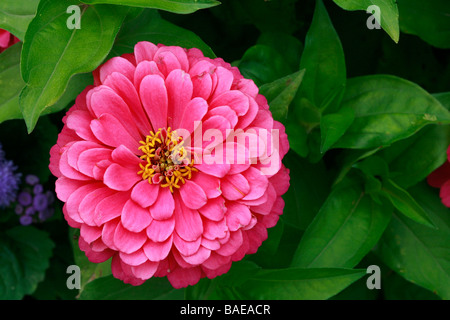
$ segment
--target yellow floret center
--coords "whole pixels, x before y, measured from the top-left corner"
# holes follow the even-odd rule
[[[188,158],[188,153],[183,145],[184,143],[183,138],[169,128],[161,128],[155,133],[152,131],[146,136],[145,141],[140,141],[141,146],[138,149],[144,154],[139,158],[145,162],[140,163],[140,170],[138,173],[144,180],[148,180],[149,184],[160,184],[161,187],[168,187],[172,193],[176,189],[180,188],[180,181],[183,185],[186,179],[191,179],[192,172],[199,171],[193,167],[195,161]]]

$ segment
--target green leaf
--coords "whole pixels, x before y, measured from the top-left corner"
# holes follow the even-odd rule
[[[260,87],[260,93],[265,96],[267,100],[274,119],[283,123],[286,121],[288,113],[289,106],[294,98],[301,83],[304,75],[304,69],[270,83],[265,84]]]
[[[47,233],[30,226],[25,227],[19,226],[8,230],[0,235],[0,261],[3,261],[0,265],[0,300],[17,300],[22,299],[25,295],[33,293],[39,282],[43,280],[45,275],[45,271],[48,267],[54,244],[50,239]]]
[[[383,182],[382,192],[391,202],[397,210],[407,217],[417,222],[429,227],[433,228],[435,227],[429,217],[427,213],[415,200],[408,192],[397,185],[390,179],[385,179]]]
[[[357,184],[352,184],[348,186],[335,188],[331,193],[315,218],[306,230],[302,238],[292,261],[292,266],[306,268],[329,268],[333,267],[352,268],[368,253],[377,242],[388,224],[391,217],[390,207],[381,205],[373,201],[371,197],[364,193],[361,186]]]
[[[431,45],[441,48],[450,48],[450,30],[448,26],[450,25],[450,3],[445,0],[430,0],[426,1],[418,0],[397,0],[400,16],[400,27],[403,32],[416,35]]]
[[[375,5],[379,7],[380,11],[380,17],[381,21],[377,21],[381,26],[389,35],[396,43],[398,43],[400,34],[399,25],[399,10],[397,4],[395,0],[333,0],[335,3],[344,9],[353,11],[356,10],[362,10],[367,11],[370,6]]]
[[[173,45],[180,46],[184,48],[197,48],[201,50],[206,57],[215,58],[215,54],[208,45],[203,42],[197,35],[190,31],[177,26],[167,21],[163,20],[155,10],[145,9],[140,15],[124,24],[116,38],[116,41],[109,57],[133,52],[135,44],[141,41],[149,41],[156,44],[160,43],[166,45]]]
[[[439,297],[434,293],[406,280],[398,274],[392,272],[382,278],[382,285],[384,297],[387,300],[439,300]]]
[[[257,86],[261,86],[266,83],[269,83],[292,73],[289,65],[282,55],[275,49],[266,45],[257,44],[249,48],[244,54],[242,58],[238,63],[238,67],[243,76],[253,80]]]
[[[355,119],[350,127],[332,148],[373,148],[386,147],[399,140],[407,138],[414,134],[427,124],[450,123],[450,113],[432,96],[416,84],[397,77],[385,75],[375,75],[352,78],[348,82],[342,106],[352,108],[355,112]]]
[[[299,65],[302,51],[303,51],[303,44],[295,37],[285,33],[279,32],[264,32],[258,37],[257,44],[265,45],[273,48],[277,50],[284,58],[292,70],[298,70]]]
[[[128,6],[144,7],[149,8],[159,9],[171,12],[182,14],[187,14],[192,13],[198,10],[213,7],[218,5],[221,3],[219,1],[211,0],[83,0],[81,1],[87,4],[108,4]]]
[[[447,159],[447,150],[450,143],[450,126],[431,125],[422,129],[416,134],[407,139],[395,143],[391,146],[381,151],[380,156],[384,157],[389,162],[389,166],[391,173],[391,179],[402,188],[408,188],[416,184],[424,179],[432,172],[441,166]]]
[[[272,300],[322,300],[330,298],[341,291],[354,282],[361,278],[366,274],[366,270],[356,269],[355,270],[349,269],[321,268],[313,269],[290,268],[286,269],[262,270],[253,275],[242,285],[233,288],[233,291],[237,293],[240,299],[253,300],[261,300],[265,299]]]
[[[284,157],[283,162],[290,171],[290,188],[284,196],[285,206],[283,214],[281,218],[285,222],[301,230],[305,230],[310,223],[314,218],[328,195],[331,183],[330,175],[324,163],[320,162],[312,164],[305,159],[300,157],[294,153],[290,152]]]
[[[338,112],[325,115],[321,118],[320,124],[321,134],[321,152],[323,153],[332,147],[333,144],[337,142],[351,125],[355,117],[353,108],[348,107],[341,108]]]
[[[111,262],[110,260],[100,263],[94,263],[89,261],[84,252],[80,250],[78,242],[80,231],[77,229],[71,228],[69,232],[70,240],[72,247],[75,264],[80,268],[81,279],[80,280],[80,294],[83,294],[86,285],[95,280],[104,277],[111,275]]]
[[[133,286],[113,277],[112,274],[92,281],[88,283],[82,292],[79,298],[81,300],[180,300],[184,298],[184,289],[174,289],[167,279],[168,278],[152,278],[148,280],[143,284],[139,286]]]
[[[450,299],[450,220],[449,209],[442,204],[438,194],[424,182],[408,190],[412,196],[427,212],[437,229],[433,229],[417,223],[403,216],[395,214],[374,252],[392,269],[407,280],[425,288],[435,293],[444,299]]]
[[[20,39],[24,39],[24,36],[29,24],[34,17],[40,0],[2,0],[0,3],[0,28],[8,30],[10,32]]]
[[[25,84],[22,79],[20,72],[20,54],[22,47],[22,43],[17,43],[0,54],[0,123],[12,119],[19,119],[23,117],[19,107],[19,94]]]
[[[60,98],[54,105],[50,106],[43,111],[42,115],[45,115],[53,113],[58,112],[69,106],[69,104],[73,102],[76,98],[88,85],[92,85],[94,81],[92,73],[82,73],[74,75],[70,80],[63,94]]]
[[[113,44],[114,39],[127,11],[122,8],[104,5],[92,6],[84,6],[81,11],[81,29],[70,30],[66,25],[66,21],[69,17],[66,12],[68,5],[79,3],[73,0],[62,2],[50,0],[42,0],[39,6],[37,15],[30,24],[26,35],[22,52],[21,65],[21,70],[26,86],[21,93],[19,103],[29,132],[32,131],[41,113],[48,107],[56,103],[65,90],[70,79],[74,74],[89,72],[95,69],[107,55]],[[48,43],[52,43],[52,50],[48,50]]]
[[[305,41],[305,45],[300,64],[300,69],[306,69],[305,75],[301,90],[302,94],[301,96],[306,98],[319,108],[326,107],[325,102],[329,104],[330,97],[335,96],[337,90],[344,88],[346,81],[346,70],[345,59],[342,45],[329,17],[325,7],[322,1],[318,0],[311,25],[307,33]],[[330,110],[335,111],[336,106],[332,106]],[[339,104],[338,100],[335,105]]]

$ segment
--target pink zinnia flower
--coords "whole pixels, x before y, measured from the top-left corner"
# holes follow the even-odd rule
[[[445,206],[450,207],[450,146],[447,151],[448,159],[444,164],[429,175],[427,179],[429,185],[436,188],[440,188],[440,195],[442,202]]]
[[[232,262],[240,260],[247,254],[255,253],[267,236],[267,228],[275,226],[284,207],[282,196],[289,188],[289,172],[280,161],[290,148],[283,125],[273,119],[266,100],[259,92],[253,81],[243,78],[238,69],[218,58],[212,59],[204,57],[200,50],[140,42],[133,48],[135,53],[113,58],[94,71],[94,85],[86,88],[77,98],[75,104],[63,118],[64,126],[55,145],[51,150],[50,169],[57,178],[56,189],[58,198],[64,202],[63,213],[70,226],[80,229],[79,245],[91,262],[103,262],[110,258],[113,275],[125,282],[138,286],[151,277],[167,277],[175,289],[195,284],[203,277],[213,278],[228,271]],[[207,162],[215,156],[216,163]]]
[[[3,29],[0,29],[0,53],[7,49],[7,48],[20,41],[20,40],[9,32]]]

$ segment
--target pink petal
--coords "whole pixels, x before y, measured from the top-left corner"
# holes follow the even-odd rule
[[[146,255],[150,261],[155,261],[155,262],[163,260],[168,256],[171,250],[173,242],[173,236],[170,236],[168,239],[162,242],[155,242],[151,240],[149,240],[144,244],[143,249]]]
[[[91,180],[91,178],[81,173],[72,167],[69,163],[69,159],[68,150],[70,148],[66,148],[61,155],[61,157],[59,163],[59,169],[62,175],[63,175],[68,178],[76,180]]]
[[[114,237],[115,231],[117,227],[120,222],[119,218],[115,219],[114,219],[107,222],[103,225],[102,234],[101,240],[102,238],[102,240],[105,244],[106,245],[113,250],[118,250],[114,243]]]
[[[90,244],[96,240],[101,237],[102,232],[102,228],[90,226],[86,224],[82,224],[80,230],[80,235],[84,240],[85,241]]]
[[[111,263],[111,270],[114,277],[121,280],[125,283],[130,284],[134,286],[138,286],[144,283],[145,281],[146,280],[136,278],[133,274],[131,270],[131,266],[128,265],[120,259],[120,256],[121,255],[117,254],[113,256]]]
[[[222,266],[226,265],[230,262],[231,258],[232,257],[228,256],[220,255],[214,252],[212,252],[209,258],[204,262],[203,261],[202,267],[205,267],[211,270],[215,270],[222,267]]]
[[[101,187],[93,190],[90,193],[86,194],[80,203],[79,208],[79,213],[82,220],[87,224],[92,226],[96,225],[94,218],[95,214],[95,209],[99,202],[107,197],[111,196],[116,192],[106,187]]]
[[[167,277],[170,282],[175,289],[177,289],[185,287],[189,285],[193,285],[197,283],[200,279],[201,277],[201,270],[198,266],[193,268],[186,269],[182,268],[177,268],[168,274]]]
[[[136,88],[137,92],[139,92],[142,80],[148,75],[157,75],[161,77],[163,79],[165,79],[165,76],[159,71],[158,67],[154,61],[144,61],[140,63],[139,63],[136,69],[134,77],[134,87]]]
[[[187,241],[183,239],[175,233],[173,238],[173,242],[175,246],[180,253],[181,254],[187,256],[191,255],[195,253],[199,250],[201,242],[201,238],[200,237],[194,241]]]
[[[129,134],[129,133],[123,126],[118,119],[113,116],[109,114],[103,114],[97,119],[91,121],[90,127],[96,138],[106,145],[114,147],[118,147],[121,145],[125,145],[128,149],[133,150],[138,150],[139,146],[139,142]]]
[[[117,192],[111,196],[107,197],[98,203],[95,209],[95,213],[94,220],[97,225],[101,225],[111,220],[120,216],[123,210],[123,207],[130,197],[130,192]]]
[[[147,115],[151,122],[154,133],[160,128],[166,128],[167,124],[168,106],[168,93],[167,93],[164,81],[160,76],[154,75],[148,75],[143,78],[140,87],[140,97]]]
[[[167,51],[161,51],[161,47],[155,54],[154,60],[157,64],[160,71],[167,77],[170,73],[172,71],[177,69],[181,69],[181,65],[174,53]]]
[[[286,193],[288,191],[289,187],[290,176],[289,175],[289,169],[288,169],[283,165],[281,169],[279,170],[277,174],[276,174],[270,178],[269,177],[269,182],[273,185],[275,190],[276,190],[277,195],[282,195]]]
[[[243,238],[241,230],[236,230],[238,231],[232,232],[230,233],[230,237],[229,241],[222,245],[220,249],[216,250],[216,254],[217,253],[224,256],[229,256],[235,253],[243,243]]]
[[[212,79],[210,74],[208,73],[203,73],[198,75],[194,75],[190,72],[191,76],[191,80],[193,84],[193,93],[192,98],[199,97],[205,99],[203,100],[208,100],[212,92]]]
[[[251,221],[252,215],[248,207],[244,205],[236,203],[231,202],[227,204],[227,208],[226,219],[227,225],[230,231],[235,231],[241,228],[245,228]]]
[[[192,177],[191,181],[195,182],[198,185],[202,188],[208,198],[208,199],[215,198],[221,195],[220,184],[220,180],[216,177],[206,174],[202,172],[196,172]]]
[[[88,141],[78,141],[71,145],[67,150],[68,164],[73,168],[78,171],[79,171],[78,161],[80,154],[84,151],[94,148],[102,147],[101,146],[94,142]]]
[[[229,172],[230,168],[230,164],[226,163],[217,163],[209,164],[202,162],[203,163],[198,163],[194,164],[194,167],[198,169],[200,171],[208,175],[214,176],[215,177],[222,178]]]
[[[250,191],[242,200],[252,200],[257,199],[263,196],[268,186],[268,180],[267,176],[263,175],[260,171],[252,167],[241,174],[246,178],[247,181],[251,181],[250,186]]]
[[[66,124],[68,128],[74,130],[77,135],[81,138],[88,141],[98,141],[92,132],[90,126],[90,122],[94,119],[89,112],[84,110],[74,110],[67,118]]]
[[[105,148],[95,148],[89,149],[84,151],[79,155],[77,163],[80,172],[90,177],[94,177],[94,168],[100,161],[111,158],[111,149]]]
[[[113,73],[116,72],[122,73],[124,75],[131,81],[133,81],[134,72],[136,67],[130,62],[126,59],[121,57],[114,57],[109,60],[99,68],[99,75],[101,83],[104,83],[107,77]]]
[[[450,207],[450,180],[449,180],[442,185],[440,191],[440,195],[442,202],[445,206]]]
[[[137,174],[137,170],[133,170],[128,168],[123,167],[116,163],[112,163],[106,170],[103,179],[105,184],[109,187],[114,190],[121,191],[127,191],[131,189],[136,183],[143,178]]]
[[[249,108],[249,99],[246,95],[241,92],[237,90],[231,90],[223,93],[217,96],[211,101],[210,105],[212,109],[216,107],[223,106],[228,106],[239,116],[243,116],[248,112]]]
[[[171,192],[169,188],[160,187],[159,193],[154,204],[150,208],[150,212],[153,218],[157,220],[165,220],[169,218],[173,215],[175,207],[175,203]]]
[[[214,221],[218,221],[222,220],[227,209],[225,205],[225,200],[220,195],[219,197],[211,199],[209,199],[207,203],[202,207],[198,211],[205,217],[209,219]]]
[[[114,236],[114,243],[117,248],[122,252],[127,253],[131,253],[136,251],[141,248],[147,239],[145,232],[136,233],[128,230],[123,227],[121,223],[119,223],[115,231]]]
[[[173,54],[179,62],[180,68],[181,69],[185,71],[189,70],[189,63],[188,58],[186,53],[186,49],[182,48],[178,46],[161,46],[155,54],[155,57],[164,52],[169,52]],[[159,58],[155,58],[156,61]]]
[[[146,208],[152,205],[156,200],[158,196],[161,186],[154,184],[150,184],[146,179],[136,184],[133,189],[131,194],[131,198],[138,204],[142,207]]]
[[[140,134],[136,126],[135,121],[131,113],[130,108],[121,97],[110,88],[106,86],[100,86],[90,91],[87,97],[90,107],[97,118],[104,114],[110,114],[120,121],[123,126],[135,140],[140,140]]]
[[[121,217],[121,222],[124,227],[130,231],[135,232],[140,232],[149,226],[153,219],[152,218],[148,210],[143,208],[137,204],[132,200],[128,200],[124,205]]]
[[[232,175],[228,175],[222,180],[221,187],[222,193],[225,198],[229,200],[236,200],[244,198],[248,194],[250,187],[248,180],[241,174],[236,174]]]
[[[200,246],[198,250],[193,254],[189,256],[181,255],[184,260],[188,263],[194,266],[195,265],[199,265],[201,264],[209,258],[211,254],[211,250],[208,249],[201,246]]]
[[[93,191],[99,187],[99,184],[94,184],[90,183],[92,184],[87,184],[75,190],[68,198],[66,203],[65,204],[67,212],[67,213],[72,219],[76,221],[76,222],[83,223],[83,221],[80,216],[79,212],[79,208],[80,204],[82,201],[86,196],[88,194]]]
[[[64,202],[66,202],[73,192],[79,188],[89,183],[88,182],[75,180],[73,180],[65,177],[61,177],[56,180],[55,185],[55,189],[58,199]]]
[[[194,241],[198,239],[201,235],[203,231],[203,224],[200,215],[197,210],[193,210],[189,208],[184,205],[178,196],[175,200],[175,208],[174,212],[175,220],[175,230],[182,239],[186,241]]]
[[[160,220],[162,221],[156,220],[154,219],[146,230],[148,238],[156,242],[162,242],[169,238],[169,236],[173,233],[175,226],[175,220],[173,216],[172,218],[165,220]]]
[[[218,221],[213,221],[206,219],[204,221],[204,230],[203,237],[209,240],[221,239],[225,237],[226,237],[228,230],[227,221],[228,220],[223,218],[222,220]]]
[[[139,64],[143,61],[152,61],[156,52],[159,48],[157,46],[150,42],[144,41],[137,43],[134,48],[134,52],[137,64]]]
[[[230,90],[234,79],[232,72],[222,67],[217,67],[213,75],[212,76],[214,92],[212,96],[213,99],[221,94]]]
[[[179,189],[180,195],[185,205],[189,208],[194,209],[198,209],[205,205],[207,201],[207,197],[203,189],[199,185],[192,181],[186,179],[186,183]]]
[[[134,276],[135,276],[140,279],[146,280],[152,277],[158,269],[159,263],[157,262],[146,261],[146,262],[138,266],[132,266],[131,268]]]
[[[148,259],[144,252],[144,251],[141,247],[141,249],[129,254],[123,252],[119,252],[120,257],[124,263],[125,263],[131,266],[135,266],[140,265],[147,261]]]
[[[208,104],[204,99],[200,98],[195,98],[190,101],[187,104],[181,111],[181,116],[174,117],[173,124],[173,128],[182,128],[188,130],[189,133],[193,133],[196,128],[197,128],[198,124],[202,119],[205,115],[208,110]]]
[[[138,156],[136,156],[133,152],[123,145],[122,145],[115,149],[114,149],[111,155],[113,161],[124,167],[135,170],[137,168],[139,168],[139,163],[140,165],[141,161]]]
[[[138,94],[138,88],[127,78],[123,74],[117,73],[112,73],[105,82],[105,86],[112,88],[123,100],[127,105],[131,113],[133,120],[141,135],[146,135],[151,130],[151,126],[140,101],[140,98]],[[136,71],[138,71],[139,65]]]
[[[182,116],[188,103],[191,101],[193,89],[193,85],[191,80],[189,74],[182,70],[178,69],[170,72],[165,82],[167,90],[168,100],[168,126],[174,128],[178,128],[177,124],[179,124]]]

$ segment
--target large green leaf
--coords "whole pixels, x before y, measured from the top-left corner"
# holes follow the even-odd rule
[[[380,9],[380,17],[381,21],[377,21],[381,26],[397,44],[399,40],[400,33],[399,26],[399,10],[397,4],[395,0],[332,0],[341,7],[346,10],[362,10],[367,11],[370,6],[375,5]]]
[[[164,10],[176,13],[185,14],[192,13],[200,9],[208,8],[216,6],[220,4],[220,2],[215,0],[83,0],[81,1],[87,4],[110,4],[128,6],[133,6],[151,8]]]
[[[330,298],[341,291],[354,282],[361,278],[366,274],[366,270],[356,269],[347,269],[321,268],[312,269],[291,268],[286,269],[261,270],[250,276],[242,285],[234,287],[232,291],[235,292],[240,299],[257,300],[267,299],[270,300],[322,300]]]
[[[384,75],[374,75],[349,79],[343,100],[343,107],[351,107],[355,112],[355,120],[338,142],[332,146],[336,148],[374,148],[385,147],[399,140],[407,138],[415,133],[427,124],[450,123],[450,113],[432,96],[416,84],[394,76]]]
[[[317,107],[322,109],[327,108],[338,95],[336,94],[345,86],[346,80],[346,69],[344,53],[339,37],[332,24],[322,0],[317,0],[316,6],[312,22],[306,36],[304,49],[301,57],[300,68],[306,70],[301,89],[301,97],[304,97]],[[339,103],[335,102],[336,106]]]
[[[434,227],[434,226],[427,213],[415,200],[407,191],[397,185],[389,179],[385,179],[385,181],[383,181],[382,192],[391,202],[398,211],[407,217],[415,221],[415,222],[423,224],[429,227]]]
[[[441,48],[450,48],[450,31],[449,27],[450,23],[450,2],[446,0],[429,0],[425,1],[421,0],[397,0],[400,16],[400,27],[403,32],[416,35],[425,41],[434,46]]]
[[[288,114],[289,107],[296,94],[301,83],[304,75],[304,69],[297,72],[282,78],[270,83],[265,84],[260,87],[260,93],[266,97],[268,102],[274,119],[282,122],[286,122]]]
[[[19,119],[23,117],[19,107],[19,94],[25,85],[20,74],[20,54],[22,47],[21,43],[17,43],[3,52],[0,56],[0,123],[7,120],[14,119]]]
[[[124,24],[117,36],[116,41],[109,57],[133,52],[136,43],[140,41],[149,41],[156,44],[173,45],[180,46],[186,48],[197,48],[201,50],[206,57],[215,58],[215,54],[208,45],[203,42],[197,35],[190,31],[182,28],[162,19],[156,10],[146,9],[135,18]]]
[[[48,267],[54,244],[50,239],[48,234],[31,226],[24,227],[20,226],[8,230],[0,235],[0,300],[15,300],[22,299],[25,295],[33,293],[39,282],[43,280],[45,275],[45,271]]]
[[[437,229],[430,228],[417,223],[401,215],[395,215],[380,241],[375,251],[382,261],[404,278],[437,294],[444,299],[450,299],[450,215],[449,209],[443,206],[437,193],[424,183],[408,190],[413,197],[427,212]]]
[[[293,259],[291,266],[306,268],[329,268],[333,267],[352,268],[369,252],[379,239],[388,224],[391,217],[390,207],[381,205],[372,200],[370,196],[366,195],[358,183],[343,187],[338,187],[332,191],[320,210],[316,217],[307,229],[301,240]]]
[[[29,133],[33,129],[41,113],[49,106],[53,105],[63,93],[70,79],[74,74],[89,72],[95,69],[109,53],[116,35],[127,11],[126,9],[114,6],[103,5],[83,7],[81,11],[81,29],[69,29],[66,24],[68,17],[66,11],[68,5],[79,3],[73,0],[64,2],[49,0],[42,0],[39,5],[37,15],[30,24],[26,34],[22,53],[21,70],[26,86],[21,93],[19,102]],[[51,50],[47,49],[51,42]]]
[[[391,178],[395,183],[404,188],[408,188],[423,180],[432,172],[443,164],[447,159],[447,150],[450,143],[450,126],[431,125],[424,128],[409,138],[395,143],[391,146],[381,151],[380,155],[384,157],[389,164],[389,168],[391,173]]]
[[[266,45],[258,44],[249,48],[244,54],[242,58],[237,65],[244,77],[251,79],[259,86],[269,83],[288,75],[292,73],[292,72],[288,63],[280,52],[273,48]]]
[[[24,36],[29,24],[34,17],[40,0],[2,0],[0,3],[0,28],[5,29],[9,31],[13,34],[20,39],[24,39]]]
[[[120,280],[115,278],[111,275],[91,281],[87,284],[78,299],[85,300],[181,300],[184,296],[184,289],[174,289],[166,278],[152,278],[148,280],[143,284],[139,286],[133,286],[129,284],[126,284]]]
[[[284,157],[283,162],[290,171],[290,188],[284,196],[285,204],[284,212],[281,218],[287,223],[301,230],[305,230],[314,218],[328,195],[331,183],[330,174],[322,161],[312,165],[308,160],[300,157],[292,152],[290,152]]]

